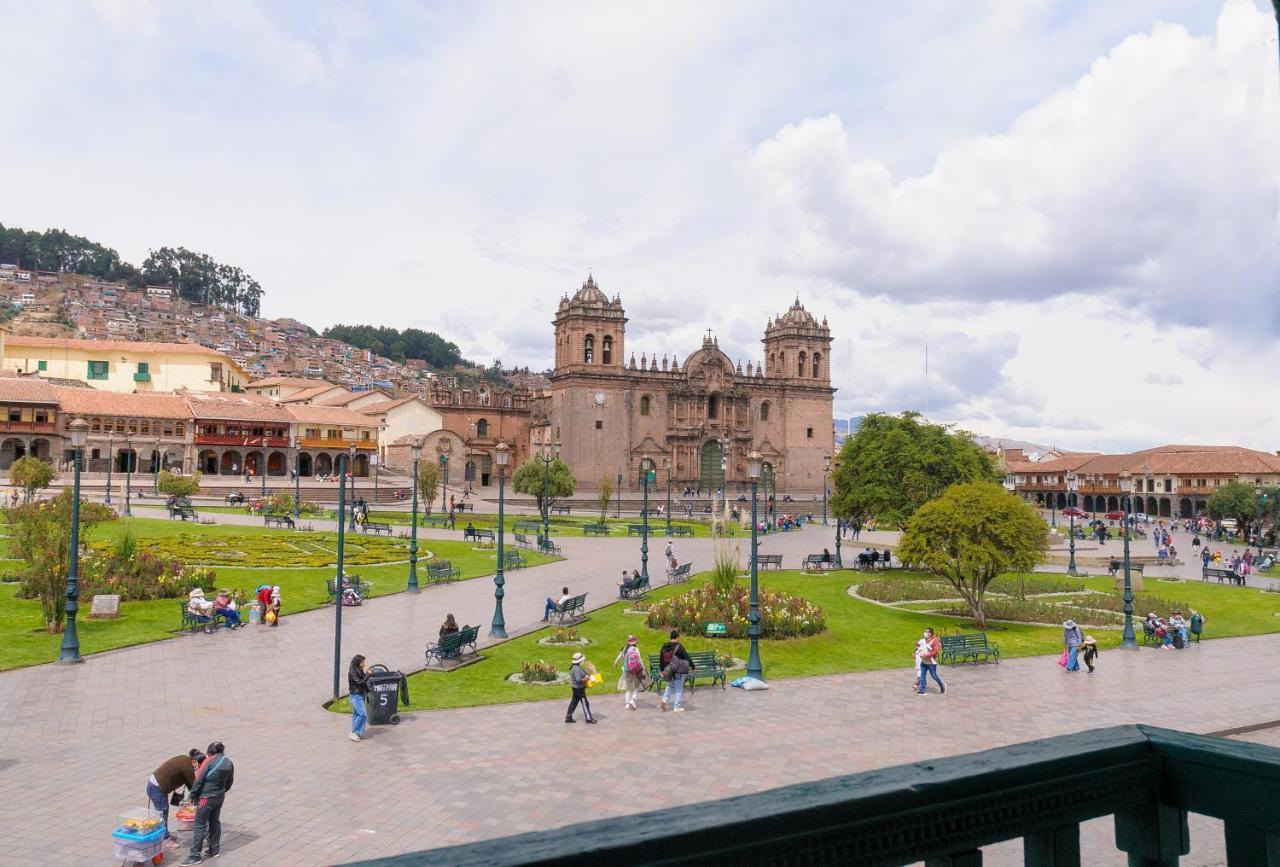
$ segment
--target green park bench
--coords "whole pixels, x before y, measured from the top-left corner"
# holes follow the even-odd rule
[[[690,580],[691,572],[691,563],[685,563],[677,566],[675,569],[668,571],[668,583],[683,583]]]
[[[514,532],[539,534],[542,526],[539,522],[523,520],[520,520],[513,523],[513,528]]]
[[[676,537],[693,537],[693,529],[686,525],[672,525],[670,535]]]
[[[537,542],[538,550],[542,553],[550,555],[561,556],[561,547],[550,541],[551,539],[539,536]]]
[[[1208,581],[1212,578],[1217,578],[1219,583],[1236,583],[1237,577],[1231,568],[1211,566],[1202,567],[1202,581]]]
[[[757,569],[772,568],[779,571],[782,567],[783,554],[758,554],[756,558]]]
[[[562,623],[572,621],[584,615],[586,593],[566,599],[563,604],[559,605],[552,611],[550,616],[557,619]]]
[[[503,563],[504,569],[513,569],[524,568],[527,564],[527,560],[523,554],[516,550],[504,550]]]
[[[295,524],[291,516],[287,515],[275,515],[267,514],[263,516],[264,526],[269,527],[273,526],[278,527],[287,527],[291,529],[295,529]]]
[[[364,533],[373,533],[391,535],[392,531],[391,524],[384,522],[365,521],[361,526]]]
[[[533,545],[526,534],[522,532],[513,532],[514,543],[518,546],[524,548],[529,548]]]
[[[168,515],[169,519],[179,518],[183,521],[198,519],[198,514],[195,509],[190,506],[179,506],[175,505],[168,508]]]
[[[811,554],[806,556],[803,568],[805,572],[814,572],[827,570],[831,570],[834,566],[834,559],[824,554]]]
[[[368,597],[372,582],[366,582],[358,576],[354,575],[347,575],[346,580],[347,588],[355,590],[358,595],[363,599]],[[334,602],[336,597],[336,579],[332,578],[326,582],[326,590],[329,602]]]
[[[582,529],[585,536],[606,536],[610,534],[610,525],[601,523],[589,523],[583,525]]]
[[[551,514],[570,515],[572,510],[572,507],[568,505],[555,505],[550,510]]]
[[[650,588],[650,583],[647,576],[638,576],[625,579],[619,586],[619,597],[623,599],[638,598],[647,593]]]
[[[225,617],[220,614],[212,614],[206,618],[200,618],[189,610],[187,602],[179,600],[181,612],[181,619],[179,631],[194,631],[202,629],[207,633],[211,633],[221,625],[225,625]]]
[[[954,664],[958,662],[976,662],[980,660],[995,660],[998,664],[1000,652],[997,644],[989,642],[986,634],[980,632],[941,636],[941,647],[940,662]]]
[[[1116,560],[1114,559],[1109,562],[1108,570],[1108,574],[1113,577],[1119,573],[1123,573],[1124,566],[1122,560]],[[1129,567],[1131,573],[1143,574],[1145,564],[1141,562],[1131,562]]]
[[[646,530],[645,524],[627,524],[627,532],[628,536],[637,535],[643,535]]]
[[[453,566],[450,560],[445,560],[441,561],[428,563],[426,569],[429,582],[447,582],[459,579],[461,576],[460,570]]]
[[[713,685],[718,681],[724,689],[727,678],[727,668],[718,661],[715,651],[688,652],[691,665],[690,674],[686,675],[685,686],[691,690],[697,680],[708,681]],[[655,690],[659,689],[664,682],[661,677],[661,667],[660,654],[648,654],[651,679]]]
[[[433,658],[442,666],[446,660],[460,658],[469,646],[471,654],[477,653],[476,644],[478,633],[478,627],[468,626],[463,626],[458,632],[450,633],[440,638],[438,642],[428,645],[425,651],[426,662],[429,666]]]
[[[451,521],[448,515],[442,514],[420,515],[420,525],[430,527],[447,528],[451,525]]]
[[[472,528],[464,529],[464,541],[469,539],[479,544],[487,544],[491,545],[496,543],[496,538],[494,532],[490,530],[476,528]]]

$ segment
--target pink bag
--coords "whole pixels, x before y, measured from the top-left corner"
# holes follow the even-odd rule
[[[1057,664],[1065,668],[1068,662],[1068,652],[1064,648]]]

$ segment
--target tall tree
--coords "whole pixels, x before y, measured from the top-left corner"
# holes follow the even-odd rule
[[[1266,520],[1270,519],[1274,523],[1280,503],[1277,499],[1280,489],[1272,488],[1264,489],[1261,502],[1253,486],[1239,482],[1229,482],[1216,490],[1209,498],[1206,505],[1210,517],[1216,519],[1231,518],[1236,520],[1242,533],[1246,533],[1251,524],[1257,521],[1259,531]]]
[[[162,470],[159,474],[157,485],[157,491],[169,497],[189,497],[195,495],[200,489],[201,474],[197,472],[190,475],[182,475],[173,473],[167,470]]]
[[[600,513],[600,523],[604,523],[606,519],[611,496],[612,496],[614,481],[607,475],[602,478],[597,497],[597,503]]]
[[[924,421],[917,412],[905,412],[900,415],[870,414],[864,418],[856,434],[845,442],[832,473],[832,507],[836,515],[848,522],[863,524],[873,516],[882,524],[901,526],[919,508],[953,484],[974,481],[995,481],[997,476],[990,458],[968,433]]]
[[[14,461],[10,468],[10,480],[12,484],[23,488],[25,493],[24,502],[30,502],[38,491],[48,486],[53,480],[55,472],[51,464],[38,458],[28,455]]]
[[[440,469],[438,463],[429,458],[419,461],[418,470],[418,492],[423,501],[426,514],[430,514],[432,505],[439,486],[440,476]]]
[[[567,464],[559,458],[554,459],[550,466],[549,495],[546,502],[543,501],[544,485],[546,481],[547,467],[541,459],[532,457],[517,469],[512,480],[512,490],[535,497],[538,504],[539,512],[545,515],[558,499],[571,496],[576,488],[576,480]]]
[[[984,603],[987,586],[997,576],[1006,572],[1030,572],[1042,558],[1048,546],[1048,528],[1033,508],[995,482],[981,481],[954,485],[933,500],[920,506],[907,522],[897,553],[903,563],[946,579],[970,607],[978,628],[986,629]]]

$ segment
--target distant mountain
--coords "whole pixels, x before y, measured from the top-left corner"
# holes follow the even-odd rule
[[[1007,449],[1020,449],[1029,456],[1040,454],[1051,450],[1051,447],[1028,441],[1023,441],[1005,437],[999,437],[983,435],[977,435],[973,439],[989,451],[993,452],[1000,448]]]

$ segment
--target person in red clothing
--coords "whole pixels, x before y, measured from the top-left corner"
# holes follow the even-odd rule
[[[917,695],[926,695],[927,676],[931,676],[938,686],[941,693],[945,694],[946,688],[937,673],[937,666],[941,651],[941,645],[932,628],[925,628],[923,637],[926,645],[921,651],[921,661],[919,681]]]

